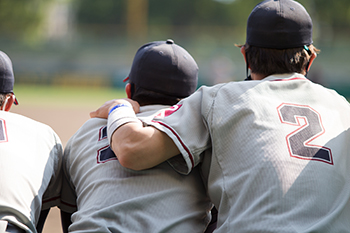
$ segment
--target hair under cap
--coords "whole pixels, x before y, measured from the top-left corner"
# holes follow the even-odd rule
[[[258,4],[252,11],[248,19],[247,26],[247,36],[246,43],[253,46],[265,48],[284,49],[300,47],[312,44],[312,20],[305,8],[298,2],[291,0],[267,0]]]
[[[192,56],[184,49],[174,43],[174,41],[170,39],[166,41],[157,41],[146,44],[139,48],[134,58],[130,73],[127,80],[139,87],[174,97],[183,98],[188,96],[196,90],[198,81],[198,67]]]

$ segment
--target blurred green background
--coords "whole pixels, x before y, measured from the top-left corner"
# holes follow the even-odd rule
[[[0,0],[0,48],[10,56],[13,62],[16,80],[15,92],[21,102],[21,93],[25,87],[31,88],[37,86],[53,86],[68,90],[77,89],[85,90],[93,95],[95,88],[119,89],[124,87],[122,80],[127,76],[137,49],[146,42],[171,38],[178,44],[188,50],[198,63],[200,84],[210,85],[233,80],[243,80],[245,76],[245,64],[238,48],[233,44],[243,44],[245,40],[245,25],[250,12],[260,0],[179,0],[173,1],[157,0]],[[313,18],[314,28],[314,45],[322,50],[312,67],[308,77],[313,80],[335,89],[346,97],[350,97],[350,66],[347,57],[350,51],[350,0],[300,0]]]

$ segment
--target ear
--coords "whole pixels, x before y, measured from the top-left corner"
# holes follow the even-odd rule
[[[247,63],[246,56],[245,48],[243,45],[240,49],[241,52],[243,56],[246,63]],[[248,68],[249,68],[249,67],[248,66]]]
[[[1,106],[1,110],[8,111],[10,110],[15,100],[15,96],[14,95],[10,95],[8,96],[7,96],[4,102],[2,108]]]
[[[308,72],[313,62],[316,58],[317,57],[317,53],[313,53],[310,58],[308,68],[307,66],[307,70]]]
[[[131,84],[129,83],[127,83],[125,87],[125,91],[127,95],[128,98],[131,99]]]

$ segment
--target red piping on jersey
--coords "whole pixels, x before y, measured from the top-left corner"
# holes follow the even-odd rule
[[[77,206],[78,205],[70,204],[61,200],[62,204],[63,204],[67,206],[74,207],[76,208]]]
[[[43,200],[43,203],[46,203],[51,201],[56,200],[60,198],[60,196],[56,196],[58,197],[54,197],[46,200]]]
[[[169,126],[162,122],[157,121],[153,120],[152,121],[152,122],[161,124],[163,126],[170,130],[176,137],[181,144],[182,146],[188,154],[191,161],[192,167],[193,169],[194,165],[194,160],[192,154],[191,155],[190,151],[185,145],[178,134]]]
[[[100,158],[101,152],[105,150],[110,147],[109,143],[108,145],[101,148],[97,151],[97,154],[96,159],[98,164],[106,163],[107,162],[113,160],[118,160],[118,158],[116,157],[112,157],[102,161],[101,159],[100,161]]]
[[[299,80],[309,80],[307,78],[301,77],[295,77],[293,78],[281,79],[269,80],[272,81],[284,81]]]
[[[103,136],[103,129],[107,127],[106,126],[102,126],[99,130],[99,140],[97,141],[100,141],[106,138],[107,138],[107,136]]]

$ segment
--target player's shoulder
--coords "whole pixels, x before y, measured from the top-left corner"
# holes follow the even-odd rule
[[[0,116],[0,118],[9,122],[16,122],[16,125],[23,127],[35,127],[39,130],[43,128],[46,128],[52,130],[50,126],[45,123],[41,122],[40,122],[36,120],[20,114],[9,112],[5,112],[1,111]]]
[[[49,142],[49,141],[54,144],[61,144],[61,141],[58,135],[53,129],[52,127],[47,124],[17,113],[7,112],[0,111],[0,118],[6,126],[7,130],[13,132],[20,132],[24,133],[25,132],[29,133],[39,140],[41,139],[45,139],[45,141]]]
[[[193,94],[191,95],[203,95],[203,97],[208,96],[215,97],[219,91],[223,88],[227,87],[228,86],[232,83],[230,82],[228,83],[222,83],[216,84],[212,86],[203,85],[199,87],[197,91]]]
[[[96,136],[96,137],[100,135],[106,134],[107,123],[107,119],[99,118],[90,118],[73,134],[69,140],[69,141],[82,140],[87,139],[85,140],[90,140],[92,139],[92,135]]]
[[[107,124],[107,119],[99,118],[90,118],[79,128],[77,132],[84,132],[93,131],[102,127],[106,126]]]
[[[217,84],[211,87],[208,87],[206,91],[204,88],[204,91],[208,92],[210,95],[215,96],[222,94],[226,95],[227,94],[231,96],[239,95],[245,92],[255,86],[259,84],[259,82],[255,81],[233,81],[225,83]]]
[[[322,88],[328,92],[329,96],[325,95],[322,96],[323,99],[327,99],[328,101],[333,100],[332,104],[333,103],[335,102],[337,104],[342,105],[347,108],[350,108],[350,104],[348,100],[342,95],[335,90],[327,87],[322,86],[318,84],[315,85],[317,85],[321,88]]]
[[[211,86],[203,85],[194,93],[190,96],[179,102],[179,104],[183,104],[187,103],[191,105],[195,103],[201,102],[202,112],[207,112],[212,107],[214,102],[219,98],[223,98],[228,100],[232,100],[233,97],[239,95],[243,92],[249,88],[250,87],[242,87],[247,84],[249,82],[245,82],[246,84],[242,82],[236,82],[232,81],[234,82],[221,83]]]
[[[107,119],[103,118],[91,118],[84,122],[83,126],[82,124],[82,127],[86,127],[97,126],[107,124]]]

